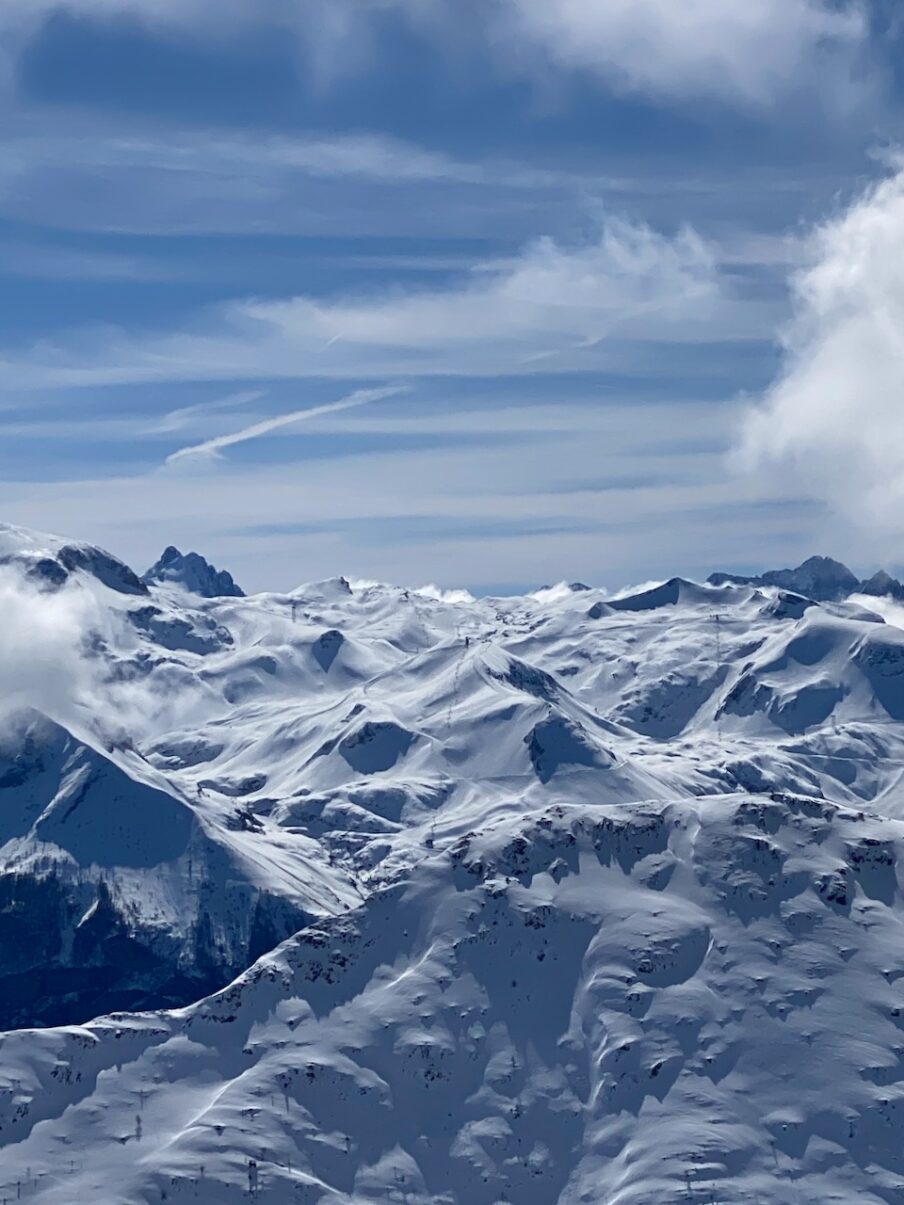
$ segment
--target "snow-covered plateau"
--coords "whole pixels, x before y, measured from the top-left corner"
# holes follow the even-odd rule
[[[336,580],[245,598],[230,576],[171,547],[144,578],[97,547],[0,526],[0,672],[4,680],[0,754],[0,1026],[0,1202],[310,1205],[579,1205],[904,1203],[904,587],[882,573],[864,582],[824,557],[753,579],[717,573],[707,585],[677,579],[621,597],[575,584],[498,600]]]

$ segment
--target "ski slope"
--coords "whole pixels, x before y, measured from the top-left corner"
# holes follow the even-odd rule
[[[145,581],[100,550],[11,528],[0,530],[5,589],[25,598],[29,624],[67,608],[80,637],[53,690],[13,661],[0,761],[0,983],[9,1032],[0,1038],[0,1198],[56,1202],[408,1202],[413,1204],[904,1201],[903,945],[899,863],[904,833],[904,639],[894,603],[807,569],[821,601],[765,581],[669,582],[627,597],[565,585],[520,598],[491,599],[332,580],[284,594],[201,596],[173,578]],[[193,560],[194,583],[219,580]]]

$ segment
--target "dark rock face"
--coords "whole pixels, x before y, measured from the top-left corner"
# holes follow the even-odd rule
[[[343,634],[334,628],[323,633],[313,645],[312,652],[314,657],[325,673],[329,671],[344,642]]]
[[[244,597],[244,593],[226,570],[218,570],[203,557],[193,552],[183,554],[174,546],[167,546],[159,560],[143,575],[142,580],[145,585],[167,584],[179,585],[204,598],[229,597]]]
[[[67,569],[58,561],[50,557],[41,557],[31,561],[26,569],[26,576],[33,582],[44,588],[56,589],[65,584],[69,577]]]
[[[390,769],[405,756],[415,739],[415,735],[391,721],[368,721],[348,734],[338,745],[339,752],[351,768],[362,774],[379,773]]]
[[[81,571],[89,574],[109,588],[121,594],[142,596],[148,594],[148,589],[129,566],[103,549],[88,545],[69,544],[62,547],[53,555],[16,554],[5,558],[0,563],[14,566],[24,571],[26,578],[41,589],[56,590],[65,585],[71,574]]]
[[[885,571],[881,569],[860,584],[859,593],[875,597],[891,597],[899,601],[904,601],[904,585]]]
[[[612,765],[615,760],[612,754],[596,745],[580,725],[560,715],[553,714],[536,725],[524,739],[534,770],[541,782],[548,783],[561,768],[580,766],[606,768]]]
[[[138,630],[142,632],[163,648],[192,652],[203,655],[219,652],[233,644],[231,633],[208,616],[192,613],[193,623],[186,619],[169,617],[156,607],[148,605],[128,612],[128,620]]]
[[[248,882],[232,882],[226,899],[218,887],[228,872],[221,853],[206,841],[189,808],[175,796],[130,778],[100,753],[81,744],[63,728],[34,713],[26,713],[0,747],[0,1029],[81,1023],[104,1012],[179,1007],[226,985],[262,952],[310,922],[305,910]],[[141,881],[152,882],[159,873],[174,883],[194,884],[185,896],[185,907],[164,912],[140,907]],[[262,779],[239,784],[252,790],[264,785]]]
[[[652,610],[662,606],[676,605],[679,600],[683,583],[681,579],[674,578],[661,585],[635,595],[612,600],[607,605],[614,611],[641,611]]]
[[[843,564],[828,557],[815,556],[808,559],[795,569],[784,569],[769,571],[759,575],[748,576],[725,573],[713,573],[708,580],[711,585],[742,584],[761,586],[773,586],[799,594],[817,601],[839,601],[857,591],[860,583],[854,574]]]
[[[264,952],[309,923],[310,917],[286,901],[260,894],[248,898],[243,948],[226,957],[209,912],[201,911],[187,940],[181,943],[136,925],[134,917],[126,915],[104,880],[80,886],[64,875],[50,874],[45,877],[6,875],[0,877],[0,1029],[78,1024],[103,1013],[181,1007],[207,994],[220,990]]]
[[[197,996],[197,991],[225,985],[228,974],[199,973],[197,969],[178,970],[175,951],[154,950],[117,910],[103,879],[95,888],[79,891],[64,877],[53,874],[42,877],[3,875],[0,883],[0,1028],[79,1023],[103,1011],[172,1006],[188,1003]],[[96,895],[93,903],[78,896]]]
[[[109,588],[121,593],[135,595],[144,595],[148,592],[146,587],[131,568],[117,558],[99,548],[88,546],[68,545],[59,550],[58,560],[69,573],[81,569],[91,574]]]

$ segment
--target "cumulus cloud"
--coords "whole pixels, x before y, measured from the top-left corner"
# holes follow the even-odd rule
[[[789,481],[807,490],[841,514],[858,522],[862,530],[897,535],[904,529],[904,269],[900,248],[904,243],[904,161],[893,173],[860,196],[847,210],[820,227],[812,236],[810,262],[793,277],[794,320],[786,336],[786,364],[764,399],[747,414],[740,449],[740,461],[746,468],[774,470],[786,488]]]

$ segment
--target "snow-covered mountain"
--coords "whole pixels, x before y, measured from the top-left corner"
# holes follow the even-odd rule
[[[796,568],[775,570],[752,576],[720,572],[710,575],[708,584],[721,585],[728,583],[775,587],[800,593],[816,601],[840,601],[854,594],[860,594],[904,600],[904,585],[882,569],[867,579],[861,580],[844,564],[826,556],[812,556]]]
[[[192,552],[183,555],[175,546],[170,545],[164,551],[158,561],[148,569],[141,579],[147,585],[169,584],[178,586],[206,598],[224,597],[243,597],[244,593],[226,570],[218,570],[199,554]]]
[[[283,594],[212,598],[140,579],[108,553],[14,529],[0,529],[1,598],[25,597],[25,629],[49,607],[75,616],[78,655],[51,687],[0,644],[10,688],[0,759],[0,993],[6,1026],[66,1023],[65,1028],[19,1029],[0,1038],[0,1196],[46,1202],[241,1202],[579,1203],[903,1201],[904,931],[898,867],[904,847],[904,636],[886,599],[819,600],[826,575],[812,574],[810,595],[763,582],[700,585],[679,579],[621,598],[574,584],[518,598],[481,599],[330,580]]]

